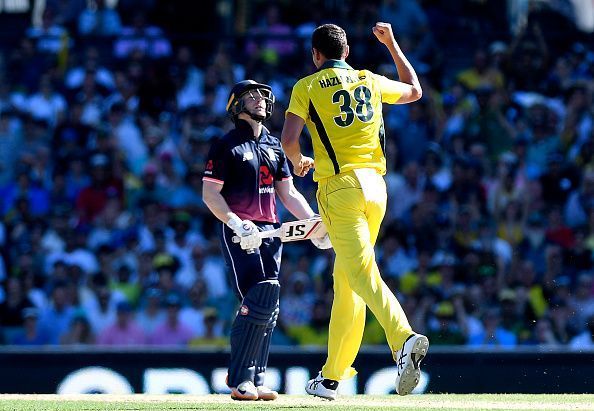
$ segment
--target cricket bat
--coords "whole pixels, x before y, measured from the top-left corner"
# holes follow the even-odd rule
[[[327,232],[320,216],[312,217],[313,218],[284,222],[279,228],[271,230],[261,231],[257,234],[262,238],[280,237],[282,242],[288,242],[304,240],[315,238],[322,238]],[[241,242],[238,236],[234,236],[231,240],[235,243]]]

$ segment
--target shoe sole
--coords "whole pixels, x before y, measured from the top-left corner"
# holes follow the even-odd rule
[[[258,395],[244,395],[240,393],[236,393],[232,388],[231,397],[232,399],[238,401],[255,401],[259,399]]]
[[[315,397],[316,397],[332,401],[336,399],[336,397],[334,397],[324,396],[319,394],[314,391],[310,391],[310,390],[307,386],[306,388],[306,393]]]
[[[260,395],[259,393],[258,398],[259,400],[268,401],[272,401],[277,399],[278,398],[278,394],[264,394]]]
[[[235,400],[236,401],[257,401],[258,399],[258,397],[248,397],[242,398],[232,395],[231,394],[231,399]]]
[[[418,384],[420,379],[420,364],[426,355],[429,347],[428,339],[424,336],[419,335],[414,343],[411,352],[411,361],[408,362],[407,366],[403,369],[397,389],[397,393],[402,396],[410,394]]]

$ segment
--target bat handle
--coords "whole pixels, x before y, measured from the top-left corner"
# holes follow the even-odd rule
[[[233,236],[232,238],[232,242],[234,243],[238,243],[240,242],[240,238],[237,236]],[[247,254],[253,254],[255,251],[255,249],[250,249],[246,250]]]

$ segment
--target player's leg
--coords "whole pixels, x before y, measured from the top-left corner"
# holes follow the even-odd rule
[[[420,378],[420,364],[427,353],[429,343],[427,337],[417,334],[410,334],[400,346],[397,333],[392,338],[388,337],[394,358],[397,364],[396,392],[401,395],[408,395],[416,386]],[[363,190],[367,201],[367,213],[371,242],[374,246],[378,234],[381,222],[384,218],[386,201],[382,194],[386,192],[385,187],[385,183],[382,177],[373,174],[367,175],[359,175],[360,183],[371,190]],[[399,302],[394,298],[396,306],[392,307],[398,311],[402,311]],[[403,311],[399,316],[401,321],[407,321]],[[384,327],[388,336],[390,332]],[[393,332],[399,333],[395,329]]]
[[[258,283],[251,288],[244,297],[242,304],[232,326],[230,338],[231,348],[231,355],[228,378],[228,384],[231,388],[236,387],[240,398],[246,394],[240,388],[240,384],[247,382],[251,383],[249,390],[250,399],[259,399],[256,386],[254,384],[258,359],[261,355],[262,346],[264,341],[266,330],[272,320],[276,315],[280,286],[277,280],[267,280]]]
[[[336,398],[336,392],[339,380],[346,379],[353,376],[357,373],[351,366],[360,347],[365,323],[366,306],[364,302],[351,288],[347,277],[350,267],[345,266],[338,257],[335,262],[333,275],[334,287],[334,297],[329,327],[328,356],[320,374],[308,382],[305,390],[310,394],[330,399]],[[320,182],[317,194],[320,213],[332,237],[332,226],[335,217],[329,214],[326,204],[329,196],[329,188],[332,192],[336,187],[328,180]],[[347,180],[346,187],[341,188],[349,198],[347,202],[354,208],[350,212],[358,208],[361,216],[363,204],[361,200],[360,191],[353,186],[349,187]],[[355,182],[351,178],[351,183]]]
[[[279,312],[279,307],[277,302],[277,306],[272,315],[271,318],[266,327],[264,337],[261,348],[256,360],[256,369],[254,381],[258,394],[259,399],[264,400],[274,400],[278,397],[278,393],[265,385],[265,374],[267,367],[270,347],[273,331],[275,327]]]
[[[363,300],[350,288],[346,274],[347,267],[342,267],[335,263],[333,272],[334,282],[334,297],[329,325],[328,354],[326,362],[318,376],[309,381],[305,390],[310,394],[329,399],[335,399],[337,394],[338,381],[350,378],[356,374],[355,369],[351,367],[359,350],[362,339],[365,324],[366,306]]]
[[[326,222],[336,254],[336,265],[348,267],[347,276],[350,288],[364,300],[385,330],[390,346],[396,351],[413,332],[400,305],[394,295],[381,278],[375,259],[372,241],[377,237],[377,232],[385,210],[385,186],[382,179],[366,182],[367,186],[364,191],[355,173],[347,173],[330,179],[324,184],[325,192],[321,191],[319,196],[320,210],[327,214]],[[336,328],[329,332],[341,332]]]
[[[223,225],[222,243],[224,255],[228,265],[229,280],[241,302],[241,306],[232,325],[230,338],[231,352],[227,383],[232,390],[232,399],[255,400],[259,398],[257,389],[254,382],[257,362],[260,356],[266,330],[275,314],[278,303],[280,287],[277,279],[267,280],[259,249],[250,254],[241,249],[238,244],[232,243],[233,232]]]
[[[362,298],[351,289],[348,281],[347,274],[349,267],[343,266],[339,260],[334,266],[334,297],[329,326],[328,357],[321,373],[326,377],[335,380],[349,379],[357,372],[351,367],[360,348],[365,325],[366,305]]]
[[[279,313],[279,301],[277,300],[275,309],[266,327],[264,337],[256,362],[256,369],[254,381],[256,387],[258,391],[259,399],[264,400],[273,400],[278,397],[278,393],[265,386],[265,374],[268,362],[269,353],[272,336]],[[282,252],[282,242],[277,238],[264,239],[260,250],[265,273],[268,280],[277,280],[280,269],[280,265]],[[270,226],[262,229],[272,229],[277,227]]]

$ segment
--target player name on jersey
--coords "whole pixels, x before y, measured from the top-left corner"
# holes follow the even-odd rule
[[[353,77],[345,75],[343,76],[334,76],[327,78],[319,80],[319,85],[320,83],[321,88],[323,88],[340,85],[344,82],[349,83],[355,83],[364,78]]]

